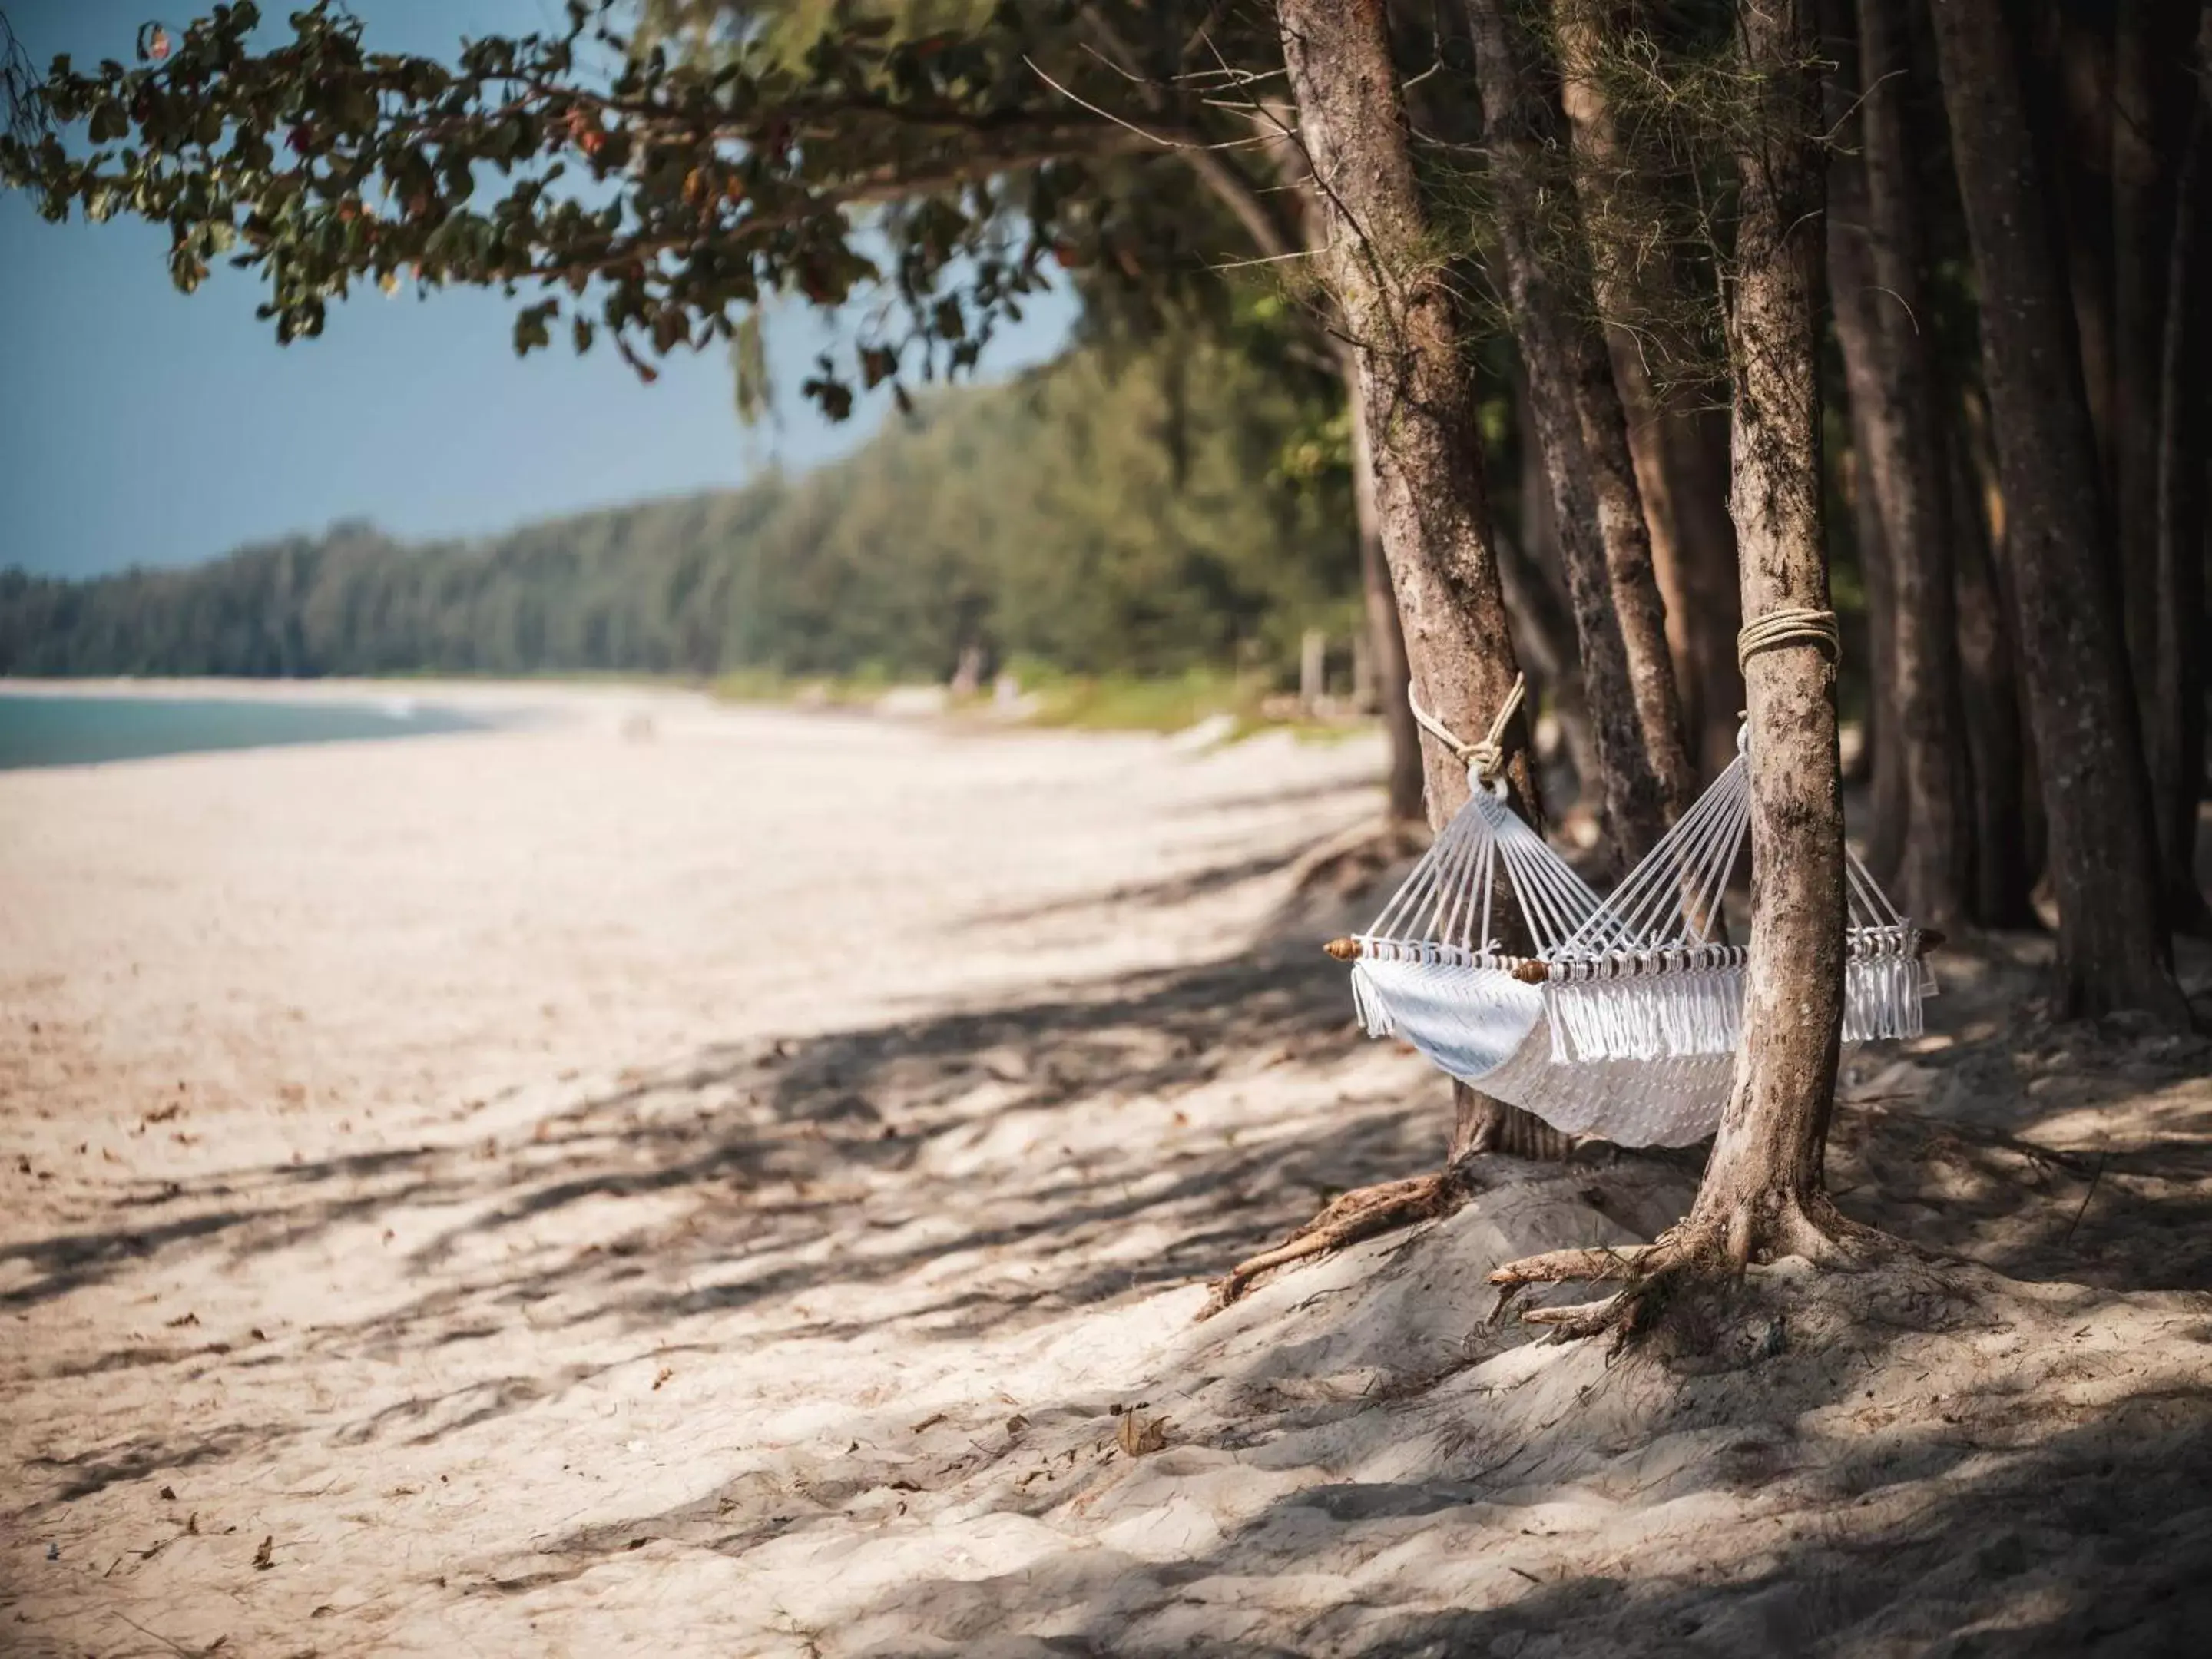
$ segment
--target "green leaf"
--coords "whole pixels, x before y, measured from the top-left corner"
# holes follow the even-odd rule
[[[548,348],[550,341],[550,321],[557,310],[557,302],[547,301],[527,307],[516,317],[514,335],[514,344],[517,356],[526,356],[530,350]]]

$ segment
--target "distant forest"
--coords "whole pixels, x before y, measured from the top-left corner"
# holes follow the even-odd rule
[[[0,571],[0,672],[35,675],[320,675],[641,672],[706,676],[745,670],[823,676],[945,677],[970,645],[997,662],[1025,658],[1073,673],[1170,673],[1235,664],[1287,672],[1308,625],[1349,633],[1358,614],[1358,568],[1344,467],[1285,468],[1285,457],[1328,450],[1326,412],[1234,350],[1199,345],[1137,355],[1085,349],[1015,383],[941,393],[843,462],[798,477],[772,472],[749,487],[550,520],[488,540],[409,545],[360,522],[246,548],[206,565],[71,581]]]

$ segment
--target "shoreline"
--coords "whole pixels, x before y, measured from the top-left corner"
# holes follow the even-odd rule
[[[493,678],[409,677],[340,677],[307,678],[234,677],[53,677],[0,676],[0,697],[253,702],[386,704],[399,700],[458,708],[597,706],[624,697],[682,703],[712,703],[710,692],[676,683]]]

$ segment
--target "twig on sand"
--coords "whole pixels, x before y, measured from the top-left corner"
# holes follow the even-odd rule
[[[2095,1194],[2109,1158],[2109,1148],[2101,1149],[2088,1187],[2062,1239],[2062,1246],[2069,1243]]]

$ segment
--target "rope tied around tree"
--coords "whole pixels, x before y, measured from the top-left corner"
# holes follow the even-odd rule
[[[1421,708],[1408,687],[1407,705],[1418,726],[1444,745],[1479,782],[1487,785],[1493,781],[1504,761],[1503,738],[1507,726],[1522,705],[1525,696],[1525,675],[1518,674],[1484,737],[1474,743],[1465,743],[1439,720]]]
[[[1747,665],[1750,658],[1765,651],[1797,644],[1812,644],[1822,651],[1832,664],[1840,660],[1840,639],[1837,615],[1831,610],[1806,607],[1784,607],[1764,614],[1744,625],[1738,635],[1737,651],[1740,671]]]

